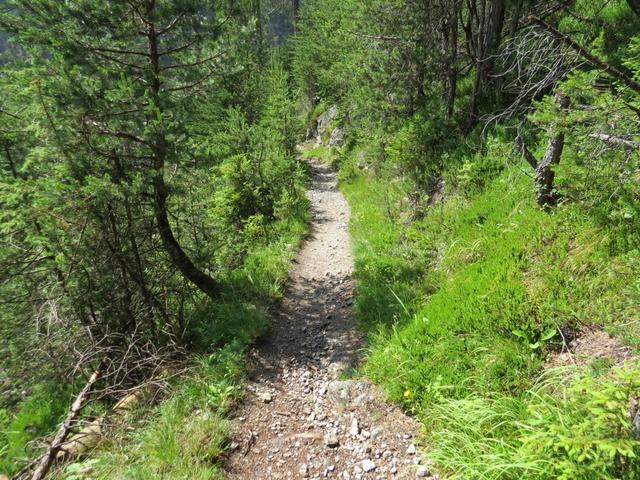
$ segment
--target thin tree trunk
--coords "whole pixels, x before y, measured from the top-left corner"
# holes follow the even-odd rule
[[[545,209],[557,203],[558,198],[557,194],[553,191],[554,185],[555,173],[553,167],[559,163],[563,151],[565,139],[564,133],[560,132],[549,139],[546,151],[540,162],[537,161],[527,148],[520,136],[515,139],[515,147],[532,167],[535,171],[536,198],[539,205]],[[556,95],[556,103],[564,110],[568,108],[570,104],[569,97],[559,92]]]
[[[494,56],[499,46],[504,22],[505,5],[503,0],[492,0],[488,7],[483,0],[480,22],[480,28],[478,34],[477,48],[476,71],[472,95],[470,112],[472,122],[476,121],[478,116],[480,99],[489,77],[493,70],[495,62]]]
[[[258,52],[260,61],[264,61],[265,54],[264,53],[264,32],[262,12],[261,0],[254,0],[254,11],[256,18],[256,34],[258,45]]]
[[[450,120],[453,116],[455,103],[457,84],[457,68],[458,30],[458,12],[460,8],[460,2],[456,1],[453,5],[451,14],[449,20],[449,29],[448,33],[449,37],[449,43],[448,48],[449,52],[447,79],[447,116]]]

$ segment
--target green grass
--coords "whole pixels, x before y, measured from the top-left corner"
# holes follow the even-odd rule
[[[66,386],[62,388],[51,385],[39,384],[21,405],[19,410],[14,416],[8,410],[0,409],[0,473],[10,474],[15,473],[19,462],[27,461],[34,455],[35,451],[31,442],[40,436],[44,435],[53,429],[65,414],[68,408],[69,390]]]
[[[497,395],[491,396],[470,395],[461,399],[443,398],[428,411],[432,428],[430,456],[451,479],[460,480],[516,479],[525,478],[552,480],[589,480],[598,478],[635,479],[640,473],[640,468],[635,458],[640,450],[640,444],[629,422],[628,399],[636,394],[640,386],[637,366],[614,371],[609,375],[594,377],[569,367],[548,371],[531,387],[518,396]]]
[[[356,314],[369,339],[369,351],[361,372],[385,388],[389,397],[425,422],[428,450],[443,472],[460,479],[562,478],[565,472],[572,472],[567,478],[636,478],[631,468],[615,469],[616,462],[627,462],[640,451],[635,443],[622,453],[610,449],[611,457],[591,451],[582,458],[561,446],[565,437],[579,436],[585,427],[578,419],[587,412],[578,408],[582,401],[571,384],[582,376],[570,372],[553,378],[567,389],[540,395],[542,364],[549,352],[560,344],[559,326],[574,329],[597,324],[633,347],[638,345],[640,254],[636,249],[612,249],[619,231],[599,222],[570,201],[548,214],[535,205],[531,178],[523,173],[522,165],[509,166],[506,157],[491,161],[500,168],[474,165],[488,162],[476,155],[458,163],[463,166],[446,172],[449,186],[445,203],[429,208],[423,218],[411,218],[402,184],[355,169],[349,159],[356,156],[352,153],[344,156],[341,187],[352,207],[351,231],[353,236],[356,262]],[[619,432],[605,421],[593,427],[594,451],[617,438],[630,438],[630,423]],[[547,447],[524,453],[530,431],[522,430],[527,423],[549,434]],[[595,395],[608,391],[611,382],[596,380],[589,384]],[[602,380],[609,378],[611,368],[592,368]],[[508,151],[508,145],[499,145],[489,155]],[[550,468],[550,464],[564,464],[562,472]]]

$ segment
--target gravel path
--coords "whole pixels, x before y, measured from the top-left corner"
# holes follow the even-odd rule
[[[396,479],[429,478],[430,472],[413,443],[420,426],[397,408],[386,403],[377,388],[366,381],[340,380],[356,363],[363,340],[354,325],[352,313],[352,259],[348,232],[349,208],[336,186],[336,173],[330,168],[315,160],[310,162],[313,180],[308,195],[311,202],[312,220],[311,234],[304,244],[290,272],[290,279],[285,296],[274,316],[271,332],[250,356],[254,369],[244,402],[236,413],[232,437],[232,450],[225,462],[228,478],[244,480],[265,479]]]

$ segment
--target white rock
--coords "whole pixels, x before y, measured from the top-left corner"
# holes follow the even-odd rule
[[[416,470],[416,478],[425,478],[428,476],[429,472],[427,468],[428,467],[422,466]]]
[[[365,459],[362,463],[362,469],[366,472],[370,472],[375,470],[376,466],[374,462],[369,459]]]
[[[406,453],[406,454],[410,455],[414,455],[416,452],[416,448],[414,444],[412,444],[407,448]]]
[[[338,436],[334,433],[330,433],[325,436],[325,445],[332,448],[340,446],[339,445],[339,441]]]
[[[354,437],[356,437],[359,433],[359,428],[358,421],[356,417],[353,417],[351,421],[350,432],[350,434]]]
[[[272,402],[273,398],[270,392],[265,392],[260,395],[260,399],[265,403],[269,403]]]

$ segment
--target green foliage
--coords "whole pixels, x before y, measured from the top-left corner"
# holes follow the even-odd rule
[[[307,150],[302,153],[303,158],[316,158],[329,165],[333,165],[339,157],[336,148],[332,147],[327,147],[323,145],[316,146],[318,147]]]
[[[178,342],[182,351],[208,352],[232,342],[245,346],[268,328],[262,305],[281,295],[288,264],[308,226],[307,201],[304,192],[308,173],[294,152],[302,125],[281,54],[266,46],[255,27],[255,1],[59,2],[53,0],[5,1],[0,13],[0,30],[9,32],[19,55],[3,58],[0,85],[0,372],[13,392],[3,392],[0,409],[8,418],[24,418],[36,426],[1,435],[2,465],[11,464],[12,472],[34,452],[24,446],[36,437],[51,433],[60,412],[57,408],[67,408],[69,397],[52,393],[55,415],[47,416],[48,405],[36,392],[22,399],[14,392],[39,390],[31,386],[67,380],[80,355],[90,352],[96,343],[117,351],[127,351],[127,342],[153,343],[158,348],[172,348]],[[212,439],[211,450],[184,452],[184,473],[191,456],[211,463],[219,452],[224,429],[217,424],[227,406],[223,397],[236,398],[237,383],[212,381],[214,404],[225,403],[208,431],[206,418],[191,423],[185,412],[175,411],[175,425],[167,427],[167,437],[175,446],[183,443],[179,426],[202,440],[210,432]],[[220,286],[219,293],[205,295],[185,268],[185,261]],[[134,387],[147,372],[126,378],[124,387]],[[154,57],[153,36],[160,59]],[[2,421],[2,431],[13,421]]]

